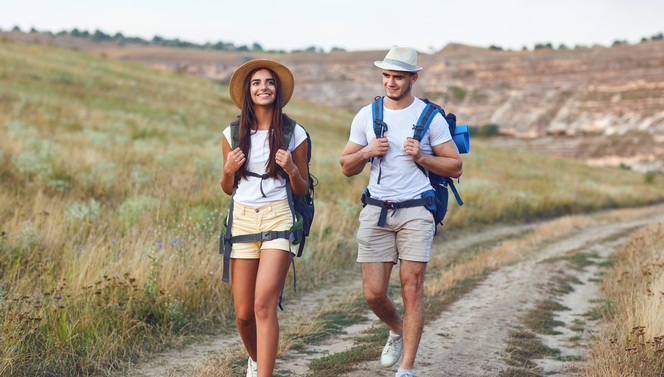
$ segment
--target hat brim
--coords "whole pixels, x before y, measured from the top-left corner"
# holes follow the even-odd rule
[[[243,88],[246,77],[253,71],[258,68],[269,68],[278,76],[280,87],[282,102],[281,107],[285,106],[289,101],[292,95],[294,88],[294,79],[290,70],[283,65],[274,61],[265,59],[258,59],[247,62],[236,69],[231,78],[229,84],[229,90],[231,98],[235,105],[242,110],[244,92]]]
[[[377,67],[386,70],[400,71],[407,72],[417,72],[421,71],[424,67],[414,66],[410,68],[409,68],[382,61],[375,61],[374,64]]]

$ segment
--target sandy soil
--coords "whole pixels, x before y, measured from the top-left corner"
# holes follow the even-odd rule
[[[599,324],[583,320],[582,314],[588,311],[593,305],[590,300],[601,298],[597,285],[598,266],[592,265],[580,271],[570,268],[566,260],[551,262],[549,258],[564,256],[571,252],[581,251],[598,255],[597,262],[606,258],[625,242],[628,232],[654,221],[664,221],[664,207],[660,207],[655,215],[650,214],[634,220],[583,227],[563,238],[549,240],[529,254],[529,258],[497,269],[425,326],[415,366],[416,376],[494,376],[510,367],[505,363],[508,334],[512,329],[523,328],[520,318],[540,300],[553,298],[571,310],[556,312],[556,319],[566,324],[558,328],[559,335],[537,335],[543,344],[560,349],[562,356],[579,361],[561,361],[553,359],[534,360],[542,373],[560,376],[575,376],[583,365],[583,357],[591,335]],[[150,362],[136,368],[125,375],[140,376],[167,376],[190,375],[195,368],[220,351],[241,344],[237,336],[225,336],[157,356]],[[307,366],[308,360],[352,348],[354,339],[377,322],[376,317],[367,310],[367,320],[345,329],[345,334],[297,352],[292,350],[278,360],[274,373],[280,376],[299,376],[311,373]],[[280,313],[282,328],[288,328],[290,319],[307,316],[347,298],[348,294],[361,294],[359,270],[349,271],[348,285],[329,287],[302,295],[287,303],[287,312]],[[506,238],[537,224],[523,226],[494,228],[483,232],[446,241],[437,240],[434,246],[434,253],[461,249],[477,243]],[[398,366],[383,368],[376,359],[363,364],[346,377],[393,376]],[[572,293],[552,295],[551,288],[557,278],[564,274],[576,277],[583,284],[575,284]],[[569,328],[584,326],[583,332],[574,331]]]

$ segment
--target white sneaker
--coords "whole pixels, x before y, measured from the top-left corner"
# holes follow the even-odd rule
[[[248,360],[247,372],[246,377],[257,377],[257,363],[252,360],[250,356]]]
[[[381,355],[381,364],[386,367],[390,367],[396,363],[400,358],[402,354],[402,336],[399,334],[395,334],[390,330],[390,334]]]
[[[401,369],[396,372],[395,377],[413,377],[413,373],[409,371],[401,370]]]

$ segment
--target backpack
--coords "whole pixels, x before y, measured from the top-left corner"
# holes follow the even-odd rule
[[[311,158],[311,142],[310,135],[305,130],[308,147],[307,154],[307,165],[309,186],[305,195],[300,198],[293,195],[289,179],[286,175],[286,183],[287,197],[294,221],[292,229],[283,231],[268,231],[260,233],[236,236],[231,235],[233,212],[234,197],[240,179],[238,174],[236,173],[228,216],[222,226],[220,241],[219,253],[223,255],[223,268],[222,281],[229,282],[229,266],[232,244],[236,242],[240,243],[245,242],[262,241],[280,238],[289,239],[290,243],[298,246],[297,257],[301,257],[304,249],[306,238],[309,234],[314,215],[314,188],[317,184],[317,180],[308,169]],[[285,147],[289,145],[297,122],[291,118],[283,132],[283,139]],[[235,148],[239,138],[239,119],[230,124],[231,130],[231,148]],[[261,175],[247,171],[247,175],[264,179],[269,178],[268,174]],[[294,291],[295,289],[295,269],[293,253],[290,253],[293,267],[294,281]],[[281,309],[281,293],[278,305]]]
[[[421,199],[415,199],[397,203],[381,201],[371,198],[368,189],[362,195],[362,205],[371,204],[383,207],[378,222],[378,226],[384,226],[388,209],[393,209],[424,205],[432,214],[436,225],[441,224],[446,214],[448,205],[448,188],[452,191],[458,204],[463,205],[462,201],[452,179],[448,177],[441,176],[425,169],[418,164],[415,165],[428,177],[433,190],[424,192]],[[413,126],[413,139],[421,141],[428,129],[435,115],[440,113],[447,122],[452,139],[455,143],[460,153],[469,153],[469,138],[467,125],[456,125],[456,117],[453,113],[446,114],[442,108],[426,99],[422,99],[427,105],[420,115],[417,124]],[[375,97],[372,107],[374,132],[377,138],[382,137],[386,129],[386,125],[383,121],[383,97]],[[379,172],[378,183],[380,183],[380,170]]]

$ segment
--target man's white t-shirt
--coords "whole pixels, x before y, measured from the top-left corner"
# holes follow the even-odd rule
[[[234,197],[234,201],[242,205],[252,207],[259,207],[274,201],[285,199],[287,195],[285,178],[276,179],[270,178],[264,179],[248,176],[239,180],[238,187]],[[261,175],[266,173],[267,161],[269,157],[269,140],[267,137],[270,130],[258,130],[251,133],[251,147],[246,167],[248,171]],[[292,153],[300,144],[306,140],[306,133],[303,127],[297,124],[294,129],[288,149]],[[229,126],[222,133],[230,145],[232,145],[231,127]],[[261,192],[261,179],[262,181],[262,189],[266,196],[264,198]]]
[[[397,202],[407,200],[420,198],[423,192],[433,189],[427,176],[419,169],[410,156],[404,151],[403,147],[407,137],[412,137],[414,132],[413,128],[427,104],[415,97],[413,103],[405,109],[397,110],[391,110],[384,106],[383,115],[383,120],[388,126],[385,135],[390,143],[385,155],[380,158],[374,158],[370,170],[370,181],[368,186],[371,196],[377,199]],[[352,122],[349,141],[359,145],[366,146],[374,137],[372,103],[360,110]],[[447,123],[443,117],[438,112],[432,121],[428,130],[420,142],[420,149],[422,153],[433,154],[432,146],[438,145],[452,139]],[[379,166],[381,171],[380,184],[378,184]]]

